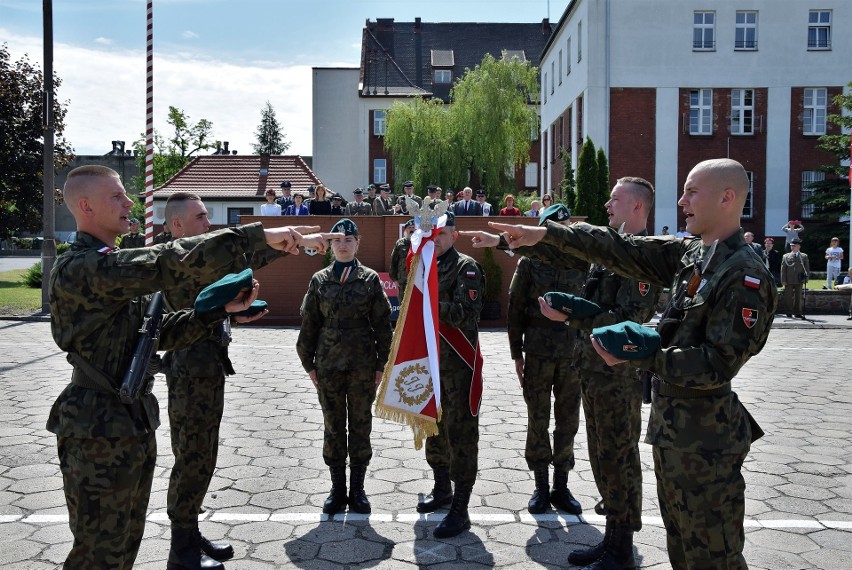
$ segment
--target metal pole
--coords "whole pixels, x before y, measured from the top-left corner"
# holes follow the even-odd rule
[[[146,100],[146,145],[145,168],[145,243],[147,247],[153,245],[153,192],[154,188],[153,173],[153,6],[153,0],[148,0],[147,5],[147,67]]]
[[[44,140],[43,151],[43,232],[44,238],[42,246],[42,312],[49,313],[48,283],[56,254],[56,245],[54,240],[55,230],[55,204],[54,189],[55,183],[54,160],[54,110],[53,49],[52,0],[43,0],[44,70],[43,117],[43,136]]]

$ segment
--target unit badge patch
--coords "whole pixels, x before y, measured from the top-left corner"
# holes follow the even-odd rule
[[[642,282],[638,282],[638,288],[640,295],[644,297],[645,296],[647,295],[650,289],[650,284],[648,283]]]
[[[742,319],[746,327],[750,329],[754,327],[758,320],[758,311],[751,309],[747,308],[743,308],[741,312]]]

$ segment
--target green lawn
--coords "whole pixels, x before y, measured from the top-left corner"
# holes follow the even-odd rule
[[[40,311],[41,307],[41,289],[27,287],[20,283],[27,269],[0,272],[0,315],[15,315],[28,314]]]

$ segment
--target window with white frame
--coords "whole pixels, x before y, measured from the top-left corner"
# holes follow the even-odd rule
[[[715,50],[715,11],[694,11],[693,38],[693,51],[700,51]]]
[[[689,133],[692,135],[712,135],[712,89],[691,89],[690,95]]]
[[[544,79],[542,88],[543,98],[543,102],[546,103],[547,101],[547,89],[548,79],[548,75],[545,71],[544,75]]]
[[[452,69],[433,69],[433,84],[451,84],[453,80]]]
[[[571,38],[569,37],[566,44],[566,52],[567,70],[566,75],[570,75],[571,71]]]
[[[730,131],[732,135],[750,135],[754,133],[754,89],[732,89],[731,94],[731,116]]]
[[[827,50],[831,49],[831,10],[809,10],[808,33],[808,50]]]
[[[803,115],[803,135],[826,135],[827,92],[827,88],[804,88]]]
[[[802,177],[801,200],[801,217],[805,219],[813,217],[814,211],[814,204],[807,202],[814,194],[814,189],[809,186],[816,182],[823,181],[825,178],[825,173],[818,171],[802,171]]]
[[[555,61],[551,61],[550,91],[551,95],[554,93],[554,85],[555,65]]]
[[[377,136],[384,136],[386,133],[386,111],[377,109],[373,111],[373,134]]]
[[[559,50],[558,58],[559,66],[559,85],[561,85],[563,80],[562,81],[563,60],[563,54],[562,50]]]
[[[373,164],[373,184],[387,183],[387,170],[386,159],[374,159]]]
[[[751,219],[753,216],[753,199],[754,177],[754,171],[747,171],[748,185],[748,191],[746,200],[742,212],[741,217]]]
[[[533,188],[538,186],[538,163],[534,162],[529,162],[525,168],[525,184],[524,182],[526,188]]]
[[[735,50],[757,50],[757,23],[758,11],[736,11],[735,46]]]
[[[578,22],[577,35],[578,39],[577,44],[577,62],[579,63],[582,59],[582,22]]]

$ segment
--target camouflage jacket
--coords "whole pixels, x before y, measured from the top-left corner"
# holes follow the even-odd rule
[[[222,321],[219,321],[212,337],[205,338],[184,349],[167,352],[162,360],[165,374],[172,377],[210,377],[235,374],[235,372],[228,355],[227,345],[231,337],[222,331]],[[203,281],[198,288],[187,287],[186,283],[163,291],[169,310],[192,308],[199,292],[217,278],[212,277]],[[234,256],[232,265],[226,273],[237,273],[248,267],[258,269],[286,254],[268,247],[250,254]],[[223,339],[223,333],[227,338]]]
[[[576,333],[561,323],[549,320],[541,314],[538,298],[548,291],[559,291],[576,295],[581,294],[588,264],[566,256],[561,257],[574,266],[568,267],[555,266],[526,256],[520,258],[509,287],[508,318],[507,327],[511,357],[514,361],[523,357],[523,352],[571,359]]]
[[[145,235],[139,232],[134,233],[128,233],[123,235],[120,240],[119,245],[120,248],[125,249],[138,248],[145,247]]]
[[[231,266],[234,257],[245,252],[266,247],[262,225],[253,225],[221,230],[202,236],[177,240],[148,248],[112,250],[91,235],[79,231],[77,241],[57,261],[50,276],[49,295],[52,335],[61,350],[78,355],[106,375],[117,390],[131,359],[146,306],[144,296],[156,291],[180,286],[195,287],[224,275]],[[49,414],[47,429],[60,436],[83,438],[133,436],[158,427],[157,401],[153,395],[144,396],[133,406],[124,406],[116,395],[69,384],[58,397]],[[170,350],[181,348],[210,335],[212,326],[226,316],[223,310],[197,316],[192,310],[164,314],[160,330],[159,349]]]
[[[376,371],[383,370],[388,358],[392,334],[390,326],[390,304],[377,273],[356,261],[355,268],[342,284],[334,274],[332,264],[313,275],[301,307],[302,323],[297,342],[296,349],[304,369],[308,372],[316,369],[320,372],[330,370],[369,369]]]
[[[483,294],[485,287],[485,277],[479,264],[472,258],[458,252],[455,248],[451,248],[437,261],[439,297],[439,322],[458,328],[474,346],[478,341],[478,323],[483,301]],[[455,353],[442,338],[440,344],[440,356],[442,367]]]
[[[411,243],[409,238],[400,238],[395,244],[392,253],[389,268],[389,275],[392,280],[396,281],[403,290],[407,282],[406,261],[408,253],[410,249]]]
[[[683,317],[669,341],[649,358],[630,362],[641,369],[653,372],[664,382],[680,387],[699,389],[712,389],[730,383],[743,365],[765,345],[774,318],[777,302],[777,292],[769,272],[746,245],[741,230],[719,243],[702,276],[702,282],[695,296],[683,300]],[[547,223],[547,236],[542,240],[564,252],[592,262],[605,264],[618,273],[659,286],[670,286],[673,299],[685,287],[696,270],[695,262],[704,251],[699,238],[619,236],[615,231],[582,223],[568,227]],[[741,454],[749,449],[752,433],[750,420],[735,392],[720,396],[681,398],[657,395],[653,401],[646,438],[646,443],[687,452],[718,451]]]

